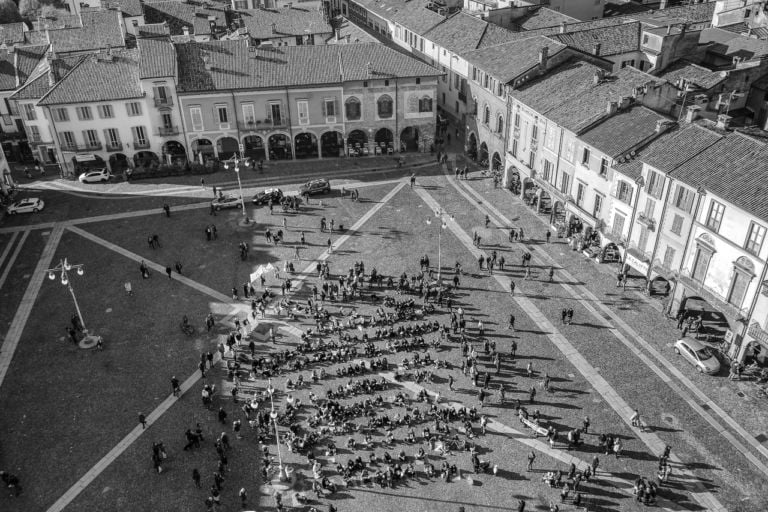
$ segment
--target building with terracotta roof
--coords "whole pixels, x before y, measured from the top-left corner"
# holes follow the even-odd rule
[[[283,159],[372,154],[410,150],[429,151],[435,131],[435,104],[438,70],[412,57],[378,43],[341,45],[262,47],[250,46],[247,40],[194,43],[176,44],[179,74],[177,90],[189,149],[194,158],[200,160],[216,157],[226,159],[238,152],[241,144],[244,155],[257,159]]]
[[[88,9],[74,15],[64,15],[57,18],[47,18],[35,23],[35,28],[25,33],[26,43],[38,45],[43,44],[52,46],[57,54],[86,53],[108,48],[119,48],[125,46],[125,28],[122,15],[118,10]]]
[[[226,6],[195,0],[163,0],[144,3],[144,16],[147,24],[167,23],[171,36],[178,36],[188,35],[199,41],[204,41],[215,39],[226,32],[232,21],[231,10]]]
[[[267,43],[277,46],[311,45],[324,44],[333,35],[334,31],[329,21],[323,12],[316,9],[309,9],[298,6],[293,6],[284,8],[270,9],[238,10],[234,15],[238,29],[236,37],[250,37],[252,43],[257,45]]]

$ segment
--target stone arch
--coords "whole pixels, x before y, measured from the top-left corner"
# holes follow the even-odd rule
[[[137,151],[133,156],[134,164],[136,167],[151,168],[155,168],[159,165],[160,161],[159,157],[155,153],[151,151]]]
[[[486,143],[485,142],[481,142],[478,154],[478,160],[483,166],[482,162],[486,162],[485,166],[486,165],[488,164],[488,147]]]
[[[755,268],[753,263],[751,259],[744,256],[740,256],[734,263],[734,264],[744,271],[750,273],[754,276],[755,274]]]
[[[255,161],[260,161],[266,159],[266,151],[263,136],[251,134],[243,137],[244,155],[247,157],[251,158]]]
[[[491,112],[490,108],[488,104],[484,104],[483,111],[483,122],[486,126],[490,126]]]
[[[300,132],[294,138],[294,143],[296,159],[316,158],[319,157],[318,137],[313,132]]]
[[[109,164],[110,172],[114,174],[121,173],[129,167],[129,163],[128,159],[126,155],[122,153],[114,153],[109,156]]]
[[[491,164],[491,169],[495,171],[499,171],[501,170],[502,162],[501,158],[498,152],[494,152],[492,157]]]
[[[467,143],[465,150],[470,159],[477,160],[478,148],[477,138],[474,132],[470,132],[468,136]]]
[[[237,139],[230,136],[222,136],[216,139],[216,151],[217,155],[220,160],[227,160],[236,155],[239,149]]]
[[[287,133],[281,132],[275,132],[268,136],[267,142],[270,160],[289,160],[293,159],[293,155],[291,138]]]
[[[359,99],[355,96],[351,96],[345,100],[344,106],[345,114],[345,119],[348,121],[354,121],[362,119],[362,112],[361,103]]]
[[[211,140],[207,138],[199,138],[191,141],[191,148],[194,159],[203,165],[207,160],[215,157],[215,152],[213,144]]]
[[[173,165],[184,165],[187,161],[187,155],[184,146],[180,142],[173,140],[168,140],[162,146],[162,153],[165,161]]]
[[[338,131],[327,131],[321,135],[320,140],[321,153],[323,157],[338,157],[343,155],[344,139],[342,133]]]

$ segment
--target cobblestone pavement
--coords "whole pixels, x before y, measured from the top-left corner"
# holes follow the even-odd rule
[[[518,342],[518,361],[506,360],[492,383],[504,382],[510,402],[527,399],[529,388],[538,386],[545,371],[552,378],[554,393],[542,393],[529,409],[539,408],[543,421],[561,432],[581,425],[582,418],[590,416],[594,432],[610,432],[624,439],[624,457],[601,460],[602,476],[584,489],[592,510],[640,510],[631,498],[631,484],[638,475],[655,476],[656,458],[666,444],[672,445],[673,482],[660,490],[662,508],[669,510],[766,510],[766,479],[763,452],[744,435],[758,435],[765,424],[762,411],[746,410],[729,384],[716,384],[722,377],[700,377],[674,359],[669,346],[677,334],[672,324],[659,313],[659,304],[629,290],[624,295],[612,286],[613,271],[573,253],[561,241],[548,245],[537,240],[547,227],[506,190],[494,189],[487,180],[475,179],[458,183],[427,167],[419,172],[415,190],[400,182],[355,223],[352,229],[318,257],[331,262],[333,273],[342,273],[360,260],[388,275],[417,272],[417,257],[426,252],[435,264],[439,251],[444,273],[460,260],[466,271],[454,300],[468,312],[470,339],[479,352],[485,339],[492,340],[505,353],[511,340]],[[558,492],[542,488],[538,473],[525,474],[525,455],[532,449],[539,451],[541,467],[566,469],[570,461],[582,467],[597,453],[596,437],[587,434],[585,446],[572,453],[524,436],[512,406],[497,403],[487,409],[490,434],[480,440],[501,471],[501,478],[479,475],[461,480],[478,487],[468,494],[463,486],[421,481],[395,489],[349,488],[338,499],[338,508],[401,510],[416,507],[434,511],[459,502],[471,509],[508,509],[511,499],[524,498],[537,508],[545,508]],[[53,233],[38,263],[38,270],[47,268],[65,229],[138,262],[142,257],[76,226],[91,222],[105,222],[151,214],[146,210],[52,223]],[[49,510],[79,509],[68,506],[112,464],[121,464],[121,455],[143,432],[134,429],[71,487]],[[40,270],[30,282],[0,352],[0,382],[1,386],[45,274]],[[477,387],[456,371],[456,388],[449,389],[446,370],[438,370],[424,387],[446,404],[476,404]],[[181,284],[231,308],[230,318],[249,309],[191,278],[179,278]],[[477,256],[493,251],[505,256],[508,268],[491,276],[476,266]],[[312,271],[314,263],[309,261],[294,298],[305,301],[317,280]],[[313,326],[312,318],[303,317],[286,329],[283,347],[296,346],[299,330]],[[455,338],[432,355],[457,366],[462,357]],[[440,242],[434,233],[438,226],[424,222],[441,209],[447,227]],[[528,236],[524,243],[509,244],[506,233],[509,226],[523,227]],[[306,461],[294,454],[284,454],[286,461],[311,480]],[[174,406],[174,397],[166,398],[148,417],[154,422]],[[647,427],[639,431],[628,423],[633,408],[640,409]],[[532,276],[527,279],[519,259],[526,250],[533,254]],[[334,378],[311,388],[318,395],[344,382]],[[574,308],[574,323],[566,325],[559,321],[562,308]],[[205,203],[194,203],[174,209],[180,215],[205,207]],[[279,402],[285,398],[283,377],[275,380]],[[359,313],[371,314],[376,306],[358,301]],[[3,231],[10,241],[31,227]],[[471,471],[467,459],[455,458],[463,475]],[[505,328],[510,312],[517,316],[515,331]],[[184,390],[192,388],[199,378],[194,373],[185,381]],[[482,318],[487,334],[481,338],[474,325]],[[410,353],[399,353],[388,356],[395,365]],[[403,388],[412,393],[422,388],[408,380]],[[446,310],[439,308],[435,318],[447,324]],[[259,352],[276,348],[259,338]],[[550,283],[546,273],[551,265],[556,268],[554,281]],[[478,248],[469,235],[474,232],[483,236]],[[340,315],[340,304],[327,304],[332,313]],[[331,475],[334,460],[321,457]],[[272,507],[272,499],[262,496],[261,507]],[[308,389],[295,393],[308,404]],[[510,280],[518,284],[513,297],[508,292]],[[415,447],[400,444],[395,450],[415,451]],[[522,368],[530,362],[535,368],[533,376]],[[165,264],[147,262],[161,272]],[[193,185],[179,185],[185,195]],[[481,360],[490,370],[490,361],[481,354]],[[4,250],[0,264],[12,254]],[[302,175],[299,168],[287,181]],[[395,433],[402,440],[405,428]],[[329,375],[340,366],[330,365]]]

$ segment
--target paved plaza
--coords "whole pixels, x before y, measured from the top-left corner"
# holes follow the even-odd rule
[[[313,198],[296,213],[247,205],[248,224],[238,209],[211,212],[212,185],[237,194],[237,185],[222,174],[209,177],[205,185],[181,178],[152,183],[89,185],[53,180],[25,184],[46,197],[47,209],[38,216],[4,220],[0,227],[0,412],[0,467],[19,476],[24,491],[16,498],[0,492],[0,511],[205,510],[215,472],[224,471],[219,510],[276,510],[276,494],[286,510],[393,511],[521,510],[551,510],[632,511],[646,509],[633,492],[638,477],[657,484],[656,508],[673,511],[759,511],[768,509],[768,458],[765,399],[753,394],[749,383],[698,374],[674,355],[675,322],[663,315],[664,299],[646,297],[639,282],[622,289],[615,286],[616,267],[599,263],[571,250],[565,239],[545,240],[546,224],[534,211],[473,169],[467,180],[457,180],[449,169],[423,157],[401,168],[382,158],[376,165],[325,168],[334,190]],[[83,350],[69,340],[65,330],[75,309],[68,289],[45,272],[63,259],[85,265],[84,275],[70,275],[87,328],[104,339],[104,350]],[[251,175],[243,184],[245,198],[270,185],[291,193],[317,169],[298,168]],[[444,282],[441,300],[431,297],[428,310],[419,294],[396,290],[401,274],[414,285],[423,255],[430,259],[424,282]],[[320,297],[324,286],[352,275],[361,261],[363,280],[353,297]],[[253,283],[258,295],[272,293],[261,314],[242,293],[253,272],[269,263],[276,269]],[[414,317],[373,326],[376,316],[397,311],[384,300],[414,301]],[[471,422],[451,416],[447,433],[438,436],[435,409],[477,410]],[[558,432],[552,443],[520,420],[521,413]],[[424,333],[377,338],[376,330],[425,326]],[[278,456],[267,388],[272,383],[281,439]],[[599,448],[602,433],[620,440],[620,454]],[[668,445],[670,476],[659,484],[659,460]],[[461,309],[467,326],[463,335],[451,328],[451,313]],[[223,468],[214,444],[224,431],[229,439]],[[548,473],[559,471],[570,492],[543,482]],[[583,427],[589,417],[589,428],[571,450],[567,432]],[[186,450],[185,430],[198,428],[203,440]],[[153,467],[153,443],[164,444],[161,473]],[[477,260],[495,255],[506,264],[491,271]],[[211,403],[204,406],[200,397],[205,385],[216,387]],[[203,376],[197,364],[208,351],[215,357]],[[481,375],[476,383],[462,365],[470,358]],[[400,465],[409,473],[388,483],[387,473]],[[240,331],[241,343],[221,351],[231,333]],[[267,241],[265,230],[285,232],[280,244]],[[307,302],[328,315],[327,323],[317,321]],[[510,242],[509,228],[524,229],[524,239]],[[472,452],[489,465],[486,472],[473,467]],[[195,331],[189,336],[179,328],[185,314]],[[288,483],[278,478],[278,464],[291,469]],[[318,326],[335,324],[339,332],[318,334]],[[369,283],[372,270],[385,277],[381,285]],[[334,223],[334,232],[320,231],[321,219]],[[335,491],[312,489],[326,478]],[[205,228],[216,225],[217,237],[208,241]],[[573,321],[563,322],[560,312],[573,309]],[[366,470],[346,468],[359,457]],[[246,258],[237,251],[242,241],[250,245]],[[172,394],[171,377],[179,380],[180,394]],[[631,424],[635,408],[642,418],[640,427]],[[200,489],[192,479],[193,468],[202,475]],[[339,191],[357,190],[358,202]],[[442,478],[443,463],[457,470]],[[285,416],[299,400],[293,421]],[[317,273],[327,263],[327,280]],[[159,247],[146,243],[157,234]],[[288,277],[292,290],[280,290]],[[142,261],[151,277],[140,274]],[[432,324],[446,326],[444,336]],[[204,325],[209,312],[215,325]]]

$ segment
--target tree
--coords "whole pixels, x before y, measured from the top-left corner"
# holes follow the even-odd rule
[[[5,23],[18,22],[22,19],[17,6],[13,0],[0,0],[0,19]]]
[[[19,10],[22,16],[26,18],[34,18],[37,16],[38,12],[41,7],[41,4],[39,0],[20,0],[19,5]]]

